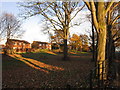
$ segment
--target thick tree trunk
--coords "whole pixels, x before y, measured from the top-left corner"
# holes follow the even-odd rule
[[[102,64],[100,64],[104,61],[105,61],[105,53],[106,49],[105,50],[106,44],[106,30],[102,31],[101,31],[98,36],[98,41],[97,54],[97,61],[99,62],[100,66],[100,71],[99,69],[100,73],[99,71],[100,74],[102,73]],[[103,76],[104,78],[105,80],[106,78],[106,74],[103,75],[105,76]],[[105,71],[103,72],[106,73],[106,70],[105,67],[103,71]],[[104,63],[104,68],[106,65],[106,62],[105,62]],[[101,80],[102,76],[101,74],[100,77]]]
[[[105,59],[105,54],[106,40],[106,30],[105,30],[101,32],[100,32],[98,36],[98,45],[97,49],[98,51],[97,56],[97,60],[100,61],[104,61]]]
[[[102,79],[102,73],[101,75],[102,71],[104,71],[105,74],[103,75],[103,79],[107,79],[107,74],[106,76],[107,72],[106,68],[105,67],[104,70],[102,70],[103,68],[102,69],[102,64],[100,64],[104,61],[105,61],[105,57],[106,47],[106,39],[107,33],[106,22],[105,13],[104,2],[98,2],[98,9],[97,13],[98,23],[98,40],[97,55],[97,61],[99,62],[100,66],[99,71],[100,77],[99,77],[101,81]],[[106,62],[104,62],[104,66],[103,64],[104,67],[106,66]]]
[[[107,53],[109,62],[111,62],[113,59],[113,54],[112,56],[113,48],[114,44],[113,46],[113,40],[112,35],[111,28],[108,28],[108,45],[107,50],[108,48],[107,52],[108,51]]]
[[[64,58],[62,59],[67,60],[68,58],[67,59],[68,56],[68,52],[67,43],[67,39],[64,39],[64,52],[63,50]]]

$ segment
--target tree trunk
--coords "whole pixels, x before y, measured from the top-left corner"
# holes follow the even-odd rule
[[[92,50],[93,55],[92,55],[92,61],[95,61],[95,40],[94,40],[94,26],[92,21],[92,48],[93,50]],[[92,20],[93,21],[93,20]]]
[[[67,43],[67,39],[64,39],[64,52],[63,50],[64,58],[62,59],[67,60],[68,52]]]
[[[104,61],[105,61],[105,51],[106,49],[105,50],[106,44],[106,30],[102,31],[101,31],[98,36],[98,41],[97,54],[97,61],[99,62],[100,66],[100,71],[99,69],[100,72],[98,73],[102,73],[102,64],[100,64]],[[104,73],[106,73],[106,69],[104,68],[104,70],[103,69]],[[104,79],[106,79],[106,75],[104,74],[103,78],[104,76]],[[105,67],[106,66],[106,62],[105,62],[104,63],[104,67]],[[100,80],[102,77],[102,75],[100,75]]]
[[[114,60],[116,58],[115,53],[115,46],[113,41],[112,44],[112,48],[111,52],[112,50],[112,56]]]
[[[98,40],[97,55],[97,60],[99,63],[100,65],[100,70],[99,68],[100,73],[99,71],[100,75],[100,77],[99,77],[101,81],[102,77],[102,73],[101,75],[102,71],[102,64],[100,64],[101,63],[104,61],[105,61],[105,57],[106,47],[106,37],[107,33],[106,22],[105,13],[104,2],[98,2],[98,9],[97,13],[98,23]],[[105,74],[103,75],[103,79],[106,79],[106,72],[107,72],[105,68],[103,69],[105,70],[103,70]],[[104,68],[106,66],[106,62],[104,62]]]
[[[104,31],[99,33],[98,38],[98,44],[97,51],[98,49],[97,60],[100,61],[104,61],[105,59],[105,53],[106,39],[106,30]]]
[[[107,27],[107,36],[106,49],[106,59],[108,59],[108,74],[111,73],[111,68],[110,70],[112,63],[113,59],[112,50],[112,44],[113,40],[112,39],[111,26],[109,24]]]

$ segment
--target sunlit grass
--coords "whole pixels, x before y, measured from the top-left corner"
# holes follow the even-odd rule
[[[57,54],[51,51],[45,51],[45,53],[52,54],[53,55],[57,55]]]

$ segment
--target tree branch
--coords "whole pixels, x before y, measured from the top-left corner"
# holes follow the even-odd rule
[[[115,42],[120,39],[120,37],[119,37],[114,40],[112,41]]]
[[[111,25],[114,25],[116,21],[120,18],[120,15],[118,15],[111,23]]]
[[[91,12],[91,9],[90,2],[86,1],[88,0],[83,0],[86,5]]]
[[[84,8],[85,4],[82,6],[83,7],[79,9],[71,19],[70,21],[71,23],[72,19],[74,19],[77,14]]]
[[[107,13],[110,9],[114,2],[114,0],[113,0],[110,2],[109,3],[107,7],[105,12]]]
[[[94,0],[91,0],[90,4],[91,6],[91,13],[93,17],[91,18],[93,18],[93,22],[95,27],[97,31],[98,32],[99,32],[98,29],[98,23],[96,15],[96,11],[95,2],[92,1]]]

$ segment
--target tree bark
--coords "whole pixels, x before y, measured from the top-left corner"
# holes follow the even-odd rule
[[[67,39],[64,39],[64,49],[63,53],[64,55],[63,59],[65,60],[69,59],[67,58],[68,56],[68,52],[67,43]]]
[[[92,57],[92,61],[95,61],[95,43],[94,34],[94,30],[93,19],[92,21],[92,50],[93,48],[92,53],[93,53]]]
[[[106,22],[105,13],[104,2],[98,2],[98,12],[97,10],[98,13],[97,14],[98,18],[97,16],[98,20],[98,40],[97,55],[97,60],[99,63],[100,65],[100,71],[99,69],[100,73],[99,71],[100,74],[102,73],[102,64],[100,64],[101,63],[104,61],[105,61],[105,57],[106,47],[106,39],[107,33]],[[105,79],[107,78],[106,75],[106,74],[103,75],[104,80]],[[104,67],[104,72],[105,74],[106,73],[106,69]],[[104,62],[104,66],[106,66],[106,62]],[[100,79],[102,79],[102,75],[101,74],[100,77]]]
[[[108,26],[107,30],[108,34],[108,38],[107,47],[107,58],[109,61],[110,63],[113,59],[112,53],[113,49],[113,41],[111,29],[111,26]]]
[[[99,63],[100,65],[101,63],[100,67],[100,71],[99,69],[100,72],[98,73],[102,73],[102,64],[101,64],[104,60],[105,62],[105,56],[106,48],[105,50],[106,44],[106,30],[102,31],[101,31],[98,36],[98,41],[97,54],[97,60]],[[104,79],[106,79],[106,75],[104,74],[103,78],[104,76]],[[104,68],[106,65],[106,61],[104,64]],[[104,73],[106,73],[106,69],[104,69]],[[102,77],[102,75],[100,75],[100,80]]]

